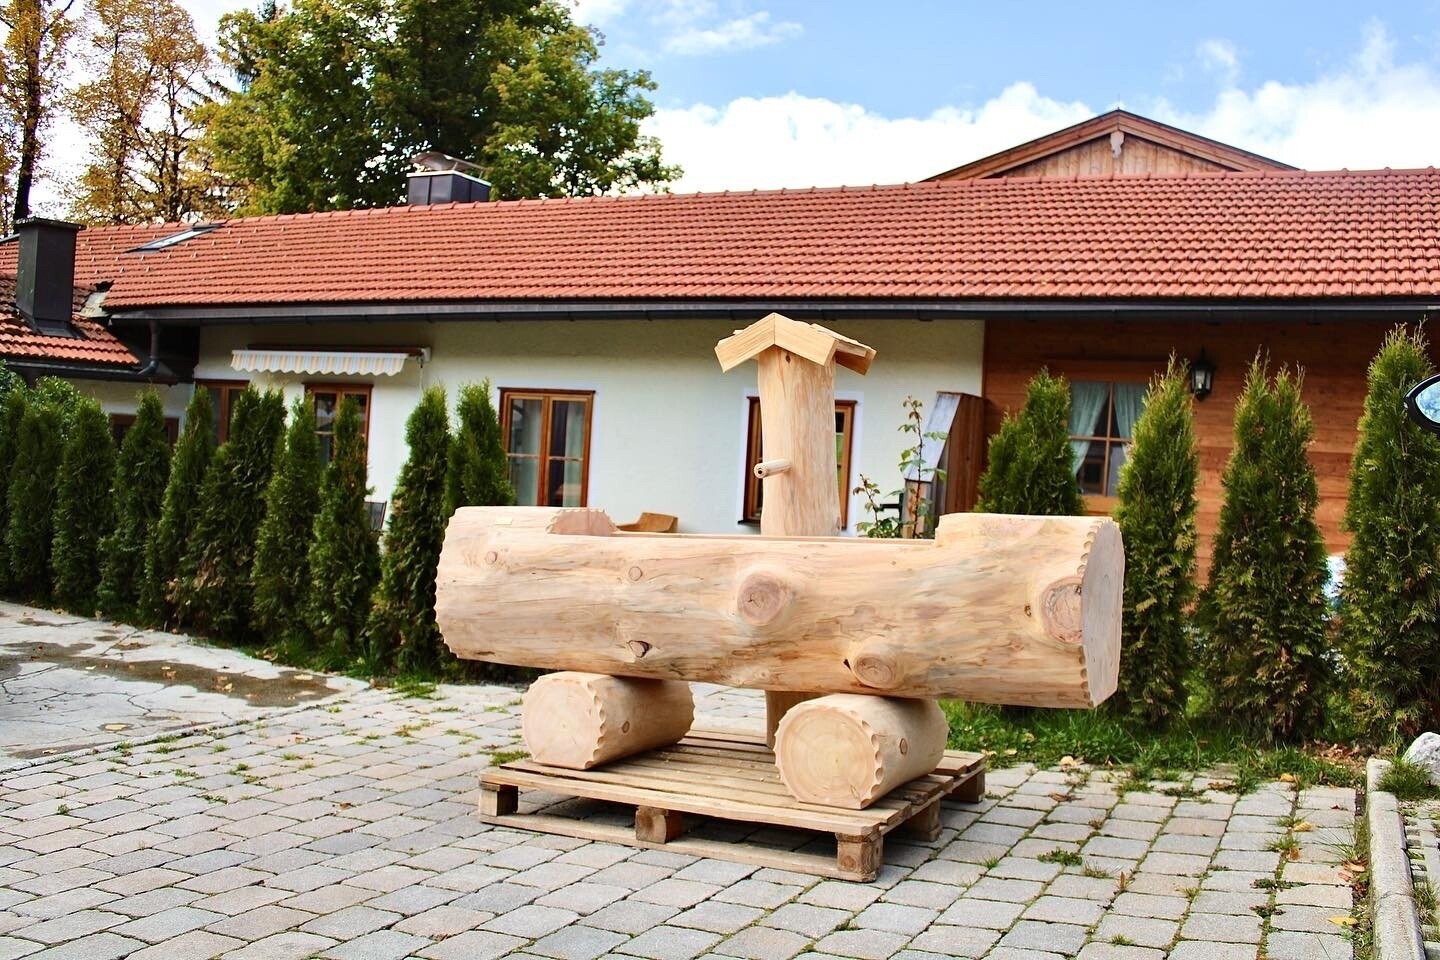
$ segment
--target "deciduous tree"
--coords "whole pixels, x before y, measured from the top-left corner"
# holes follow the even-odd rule
[[[113,618],[133,618],[136,614],[142,586],[146,545],[157,526],[169,473],[171,452],[166,434],[163,404],[157,392],[148,388],[141,394],[135,419],[122,440],[113,486],[114,531],[103,541],[99,596],[102,609]]]
[[[1323,591],[1327,576],[1325,547],[1315,517],[1319,486],[1307,452],[1313,437],[1313,420],[1301,397],[1302,375],[1283,369],[1270,377],[1265,359],[1257,358],[1250,370],[1234,415],[1234,446],[1222,478],[1224,500],[1215,537],[1210,579],[1199,606],[1199,618],[1205,637],[1202,661],[1209,678],[1215,712],[1278,740],[1298,740],[1314,732],[1320,721],[1329,666],[1325,632]]]
[[[8,0],[0,4],[0,24],[7,28],[0,64],[0,133],[5,134],[5,149],[0,152],[0,173],[13,198],[13,206],[4,211],[11,215],[3,226],[8,233],[14,222],[30,216],[30,193],[44,152],[44,141],[57,104],[57,94],[62,82],[67,50],[75,25],[70,13],[75,0]]]
[[[417,151],[434,149],[480,163],[501,198],[584,195],[666,183],[679,172],[662,162],[658,143],[640,133],[640,123],[654,112],[647,95],[655,86],[646,72],[599,69],[597,36],[574,23],[567,8],[553,0],[460,0],[442,5],[424,0],[299,0],[286,10],[232,13],[222,21],[221,53],[236,74],[240,87],[205,112],[208,138],[222,173],[246,193],[245,213],[275,213],[396,204],[402,197],[404,173]]]

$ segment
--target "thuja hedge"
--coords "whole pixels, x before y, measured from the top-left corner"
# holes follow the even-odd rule
[[[119,618],[135,618],[144,575],[145,548],[159,519],[164,493],[169,476],[171,452],[166,435],[163,405],[159,395],[152,389],[142,392],[135,419],[123,438],[114,472],[113,490],[109,498],[113,504],[114,530],[103,540],[99,601],[107,615]]]
[[[175,448],[168,479],[164,489],[159,519],[146,545],[144,571],[140,602],[142,620],[161,625],[173,624],[178,597],[182,563],[190,534],[199,510],[201,485],[215,451],[214,413],[209,391],[196,389],[187,408],[183,429]]]
[[[1007,416],[989,445],[987,467],[979,482],[980,498],[978,511],[994,513],[1049,515],[1078,515],[1084,511],[1077,481],[1069,435],[1070,395],[1068,382],[1043,370],[1028,383],[1025,405],[1018,414]]]
[[[309,544],[319,505],[320,451],[313,403],[302,397],[295,401],[266,494],[264,518],[260,526],[252,576],[254,625],[267,640],[295,647],[307,647],[307,628],[304,613],[310,582],[308,564]]]
[[[110,536],[114,515],[110,490],[115,471],[116,454],[108,419],[97,401],[85,397],[72,414],[73,424],[64,445],[59,465],[53,514],[52,579],[54,601],[62,608],[87,616],[95,612],[97,604],[97,584],[100,579],[102,542]]]

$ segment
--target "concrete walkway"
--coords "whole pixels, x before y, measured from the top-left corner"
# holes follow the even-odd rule
[[[0,769],[9,761],[146,738],[196,725],[258,718],[282,708],[321,701],[366,687],[362,682],[287,669],[227,649],[204,646],[184,637],[0,602]]]
[[[665,960],[712,956],[759,960],[831,957],[916,960],[948,956],[1019,960],[1232,960],[1336,960],[1353,956],[1342,920],[1351,912],[1351,889],[1339,865],[1353,836],[1355,792],[1269,783],[1240,798],[1206,776],[1134,789],[1103,771],[1012,769],[991,773],[989,795],[981,804],[946,806],[943,835],[932,844],[887,843],[887,865],[876,883],[856,884],[655,851],[486,827],[475,818],[476,778],[495,752],[518,746],[518,691],[504,687],[442,687],[433,699],[406,699],[372,688],[267,718],[251,715],[181,737],[37,760],[0,776],[0,958],[401,958],[480,960],[508,955],[587,960],[608,955]],[[707,722],[756,723],[759,697],[704,687],[699,704]],[[63,717],[70,696],[62,689],[46,703]],[[9,714],[0,723],[5,743],[17,741]]]

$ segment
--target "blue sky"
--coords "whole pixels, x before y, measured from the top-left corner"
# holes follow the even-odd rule
[[[1440,0],[1373,2],[1234,0],[1083,3],[1037,0],[1024,4],[904,0],[887,5],[846,0],[573,0],[578,18],[606,36],[601,65],[649,69],[657,80],[656,114],[644,127],[686,173],[674,188],[682,191],[891,183],[918,179],[1081,120],[1117,105],[1311,170],[1440,165]],[[73,174],[85,152],[77,131],[61,128],[40,197],[59,211],[57,185]],[[219,16],[246,0],[183,0],[205,36],[212,36]]]

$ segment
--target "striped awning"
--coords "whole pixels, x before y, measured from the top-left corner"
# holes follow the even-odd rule
[[[303,374],[392,376],[401,372],[405,362],[410,359],[424,360],[424,352],[417,350],[394,349],[388,350],[319,350],[311,348],[245,348],[232,351],[232,369],[246,372],[293,373]]]

